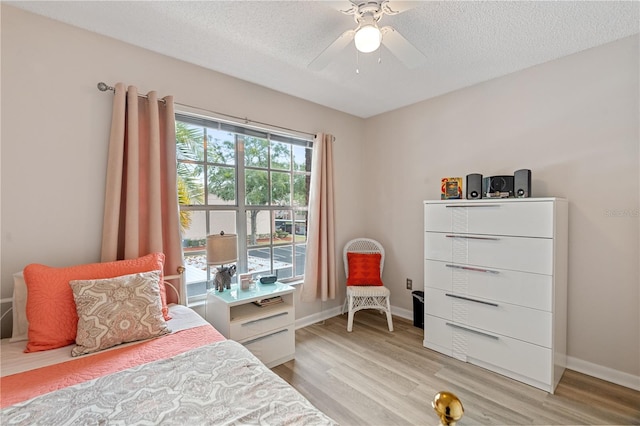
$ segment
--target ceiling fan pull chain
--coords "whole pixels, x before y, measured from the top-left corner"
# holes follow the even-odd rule
[[[356,74],[358,74],[360,73],[359,68],[359,52],[356,48]]]

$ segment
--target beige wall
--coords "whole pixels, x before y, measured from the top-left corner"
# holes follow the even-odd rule
[[[366,126],[367,168],[384,173],[364,172],[368,179],[366,197],[368,216],[367,229],[384,243],[389,256],[385,269],[385,282],[393,287],[393,305],[411,310],[411,292],[405,289],[405,277],[413,278],[415,286],[423,286],[422,243],[423,224],[422,199],[439,199],[439,179],[445,176],[462,176],[475,172],[487,175],[512,174],[515,169],[528,168],[532,170],[534,196],[568,197],[570,203],[568,311],[568,351],[573,363],[583,367],[604,366],[621,373],[624,379],[637,381],[640,374],[639,213],[639,44],[636,36],[583,52],[369,119]]]
[[[403,287],[406,276],[413,279],[415,288],[422,286],[422,200],[437,198],[441,176],[463,176],[468,173],[509,174],[520,167],[533,169],[534,196],[566,196],[570,203],[569,353],[575,363],[626,380],[640,375],[638,265],[638,188],[638,39],[628,39],[549,63],[383,115],[364,120],[179,61],[2,5],[1,254],[1,296],[11,297],[11,274],[32,262],[61,266],[98,260],[99,254],[111,96],[96,90],[97,81],[134,83],[142,91],[157,90],[161,96],[171,94],[181,103],[307,131],[326,131],[335,134],[337,249],[349,239],[363,234],[382,240],[388,252],[384,281],[392,287],[392,301],[397,313],[411,314],[411,294]],[[298,305],[298,318],[338,306],[341,301],[331,303]],[[610,212],[632,212],[613,218]]]
[[[364,233],[362,221],[358,219],[359,200],[353,196],[360,193],[359,164],[350,160],[359,157],[364,123],[362,119],[154,53],[108,38],[40,17],[2,4],[1,28],[2,80],[2,166],[2,221],[1,298],[11,297],[12,274],[32,262],[60,266],[99,261],[107,148],[111,114],[112,95],[98,91],[96,85],[100,80],[112,85],[119,81],[138,86],[140,93],[155,89],[161,96],[172,94],[176,102],[309,132],[325,131],[335,135],[337,243],[341,247],[347,235]],[[299,305],[297,315],[302,316],[340,305],[341,299],[332,302]],[[4,321],[3,335],[7,335],[8,322]]]

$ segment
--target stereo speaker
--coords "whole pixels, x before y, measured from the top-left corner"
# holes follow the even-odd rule
[[[492,176],[483,178],[483,189],[482,187],[483,198],[504,198],[513,196],[514,190],[514,176],[503,175],[501,176]]]
[[[482,181],[483,177],[482,174],[475,173],[466,175],[466,199],[482,199]]]
[[[531,170],[527,169],[521,169],[514,172],[514,193],[516,198],[526,198],[531,197]]]

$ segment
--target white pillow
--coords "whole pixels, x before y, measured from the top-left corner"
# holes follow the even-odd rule
[[[13,319],[13,326],[12,335],[10,342],[24,341],[28,340],[28,322],[26,312],[27,294],[27,290],[22,271],[13,274],[14,280],[13,303],[12,307]]]

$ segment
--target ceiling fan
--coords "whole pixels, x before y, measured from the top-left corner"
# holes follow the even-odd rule
[[[327,66],[336,55],[341,51],[353,40],[358,51],[362,53],[376,52],[382,43],[395,56],[409,68],[415,68],[422,64],[427,58],[401,35],[397,30],[390,26],[378,27],[379,22],[383,15],[396,15],[409,8],[398,8],[408,2],[392,2],[394,7],[389,0],[376,0],[372,1],[350,0],[351,5],[347,10],[339,10],[345,14],[354,16],[357,25],[356,29],[347,30],[342,34],[307,66],[312,69],[320,70]]]

